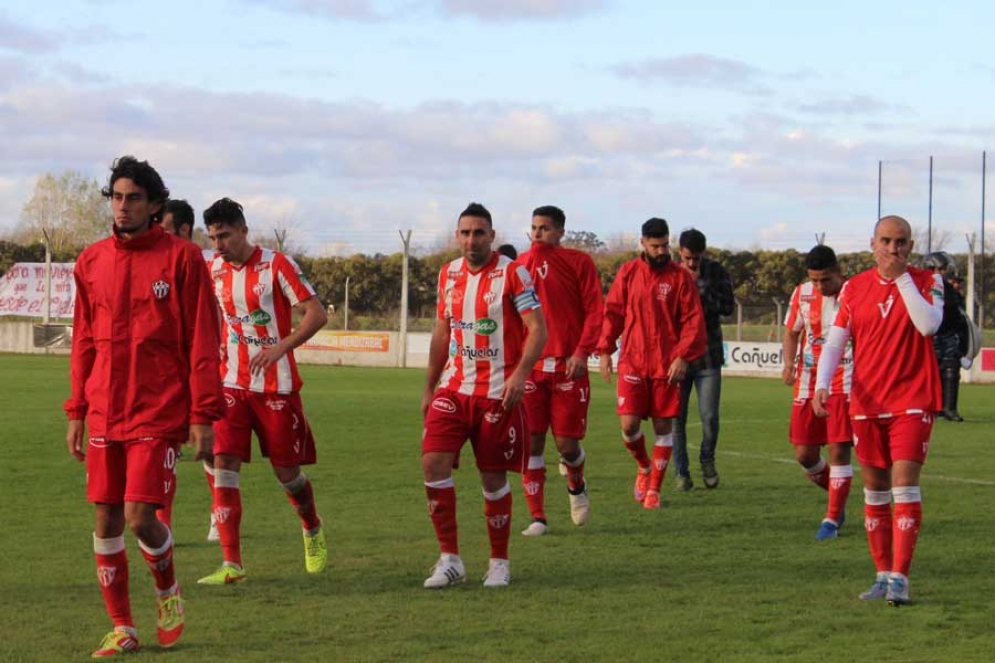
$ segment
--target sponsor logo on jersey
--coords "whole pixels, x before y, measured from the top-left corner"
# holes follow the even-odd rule
[[[447,413],[455,413],[457,409],[456,404],[451,400],[447,398],[437,398],[432,403],[432,408],[439,411]]]
[[[556,385],[557,389],[564,392],[568,392],[573,390],[574,386],[574,381],[568,381],[566,382],[561,382]]]
[[[487,274],[487,279],[493,279],[501,277],[504,275],[504,268],[499,268],[494,270],[493,270]]]
[[[113,583],[116,577],[116,567],[102,566],[97,566],[97,575],[99,584],[103,587],[110,587]]]
[[[258,263],[254,267],[254,272],[261,272],[266,270],[270,268],[270,261],[263,261]]]
[[[229,335],[229,343],[234,345],[241,344],[262,347],[275,346],[278,342],[277,337],[266,336],[256,337],[248,336],[231,331]]]
[[[273,399],[268,399],[265,403],[267,407],[274,411],[282,411],[286,405],[286,401]]]
[[[524,386],[524,393],[534,393],[537,389],[536,383],[527,379]]]
[[[257,326],[267,326],[272,320],[271,316],[265,311],[261,309],[256,309],[249,314],[244,316],[225,315],[226,322],[230,325],[245,324],[249,324]]]
[[[624,375],[623,378],[625,381],[631,384],[640,384],[644,381],[640,377],[632,375]]]
[[[222,277],[228,273],[228,267],[221,267],[216,269],[212,270],[212,278],[216,279]]]
[[[450,325],[451,329],[462,330],[474,330],[474,323],[465,321],[460,319],[459,320],[452,318],[450,320]]]
[[[487,422],[492,424],[496,424],[500,421],[502,417],[502,413],[498,412],[488,412],[484,414],[484,418]]]
[[[507,526],[511,516],[507,514],[500,514],[498,515],[493,515],[488,517],[488,524],[491,529],[501,529]]]
[[[887,318],[893,305],[895,299],[894,295],[890,295],[886,301],[887,302],[879,302],[877,305],[881,314],[881,318]]]
[[[154,294],[157,299],[163,299],[168,296],[170,289],[170,284],[164,281],[160,280],[152,284],[152,289]]]
[[[497,330],[498,326],[496,321],[490,318],[478,319],[474,324],[474,328],[477,334],[488,336],[492,334]]]
[[[477,361],[488,361],[498,358],[500,354],[500,350],[496,348],[480,348],[465,346],[459,348],[459,354],[465,358]]]
[[[450,341],[449,352],[449,356],[454,357],[458,354],[459,350],[459,346],[454,339]]]

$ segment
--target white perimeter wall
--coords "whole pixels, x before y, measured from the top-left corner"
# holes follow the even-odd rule
[[[399,334],[395,332],[341,332],[324,330],[294,353],[299,363],[310,364],[385,367],[400,367]],[[780,378],[782,364],[781,347],[779,343],[756,343],[726,342],[725,349],[726,365],[723,371],[724,375]],[[24,321],[0,321],[0,353],[68,354],[68,349],[34,348],[33,322]],[[970,371],[962,371],[962,380],[966,382],[995,383],[995,348],[984,348]],[[408,333],[406,367],[423,368],[427,367],[430,333]],[[597,362],[592,359],[591,368],[596,368]]]

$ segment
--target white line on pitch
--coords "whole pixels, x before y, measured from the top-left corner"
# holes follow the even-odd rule
[[[717,451],[721,455],[735,456],[743,458],[768,461],[786,464],[795,465],[796,461],[792,459],[764,456],[762,455],[731,451]],[[995,486],[995,482],[982,480],[970,479],[931,474],[925,474],[924,478],[972,485],[991,486]]]

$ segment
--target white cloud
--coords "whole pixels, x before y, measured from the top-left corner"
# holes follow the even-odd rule
[[[469,15],[483,21],[558,20],[576,18],[605,9],[608,3],[604,0],[441,0],[441,14],[454,16]]]
[[[628,78],[650,83],[661,82],[681,87],[708,88],[742,92],[753,95],[771,95],[771,89],[761,81],[768,75],[761,70],[742,61],[706,54],[696,53],[665,58],[657,58],[636,62],[621,63],[612,67],[615,74],[622,78]]]

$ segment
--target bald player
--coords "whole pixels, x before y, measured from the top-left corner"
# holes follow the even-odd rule
[[[839,309],[819,359],[813,408],[816,416],[827,417],[831,382],[849,339],[853,341],[853,369],[849,411],[865,491],[865,528],[877,575],[871,587],[859,596],[864,600],[884,598],[894,607],[910,603],[908,577],[922,519],[920,475],[928,451],[935,412],[940,409],[940,379],[931,338],[941,325],[944,301],[941,276],[909,265],[909,258],[914,246],[910,224],[899,216],[885,216],[877,222],[871,244],[877,266],[849,279],[839,294]]]

